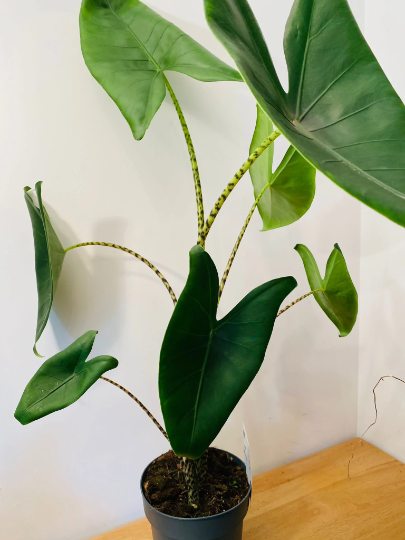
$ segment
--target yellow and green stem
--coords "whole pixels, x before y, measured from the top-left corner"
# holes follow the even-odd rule
[[[202,235],[204,227],[204,211],[203,198],[199,170],[193,143],[191,137],[185,118],[176,96],[169,82],[165,76],[164,78],[166,87],[172,100],[179,118],[186,142],[190,158],[194,181],[196,198],[198,222],[198,244],[204,247],[204,242],[202,238]]]
[[[182,468],[186,487],[188,494],[188,504],[196,508],[198,507],[200,498],[200,491],[207,474],[208,456],[208,451],[206,451],[201,458],[194,460],[183,457],[182,464]]]
[[[147,415],[167,440],[168,440],[168,436],[166,432],[156,419],[144,405],[141,401],[137,399],[134,395],[122,386],[115,382],[107,378],[102,376],[101,379],[105,381],[118,388],[128,395],[130,398],[134,400]]]
[[[129,254],[135,257],[142,262],[147,266],[157,275],[164,285],[168,291],[172,300],[174,305],[176,306],[177,302],[176,296],[172,288],[167,280],[161,272],[151,263],[147,259],[135,252],[129,249],[119,245],[109,243],[101,242],[87,242],[74,245],[64,250],[66,254],[69,251],[80,247],[95,246],[107,247],[114,248]]]
[[[218,302],[219,302],[221,297],[230,271],[237,252],[239,248],[245,233],[253,215],[262,197],[266,191],[270,186],[270,184],[266,184],[256,199],[250,211],[239,235],[229,259],[225,270],[220,284]]]
[[[278,317],[297,304],[303,300],[313,295],[318,292],[322,292],[323,289],[317,289],[306,294],[296,300],[278,312],[277,317]]]
[[[236,186],[245,174],[255,162],[265,151],[281,134],[280,130],[276,130],[253,152],[228,184],[218,199],[206,221],[202,235],[202,241],[205,242],[211,228],[218,214],[225,202]]]

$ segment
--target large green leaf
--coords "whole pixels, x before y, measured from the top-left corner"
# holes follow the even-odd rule
[[[322,289],[322,291],[314,294],[316,301],[328,317],[335,325],[339,329],[341,338],[347,336],[352,330],[356,322],[358,310],[358,295],[349,273],[344,257],[338,245],[335,243],[335,247],[328,260],[324,280],[321,276],[316,262],[312,254],[308,248],[303,245],[299,244],[295,248],[302,258],[310,286],[312,290]]]
[[[283,300],[296,286],[295,278],[290,277],[273,280],[253,290],[222,320],[216,321],[219,285],[217,271],[211,258],[201,247],[197,246],[190,251],[190,272],[187,282],[172,316],[163,342],[160,359],[159,386],[161,405],[170,442],[176,454],[194,459],[200,457],[218,434],[236,405],[248,388],[259,370],[263,361],[278,310]]]
[[[255,162],[249,170],[254,188],[255,197],[259,196],[265,186],[270,185],[261,198],[258,207],[263,223],[263,232],[292,224],[298,220],[307,212],[311,205],[315,194],[315,183],[316,169],[296,151],[294,147],[290,147],[278,169],[273,173],[273,165],[274,145],[272,145],[266,151],[265,155]],[[257,105],[257,122],[251,146],[251,153],[274,131],[272,122],[265,112]]]
[[[317,168],[350,194],[400,225],[405,226],[405,107],[388,80],[363,37],[346,0],[296,0],[286,27],[284,45],[289,74],[289,92],[285,93],[277,75],[259,26],[246,0],[204,0],[208,22],[211,28],[235,60],[243,76],[260,105],[290,142]]]
[[[35,262],[38,297],[38,306],[37,325],[34,349],[35,354],[39,356],[36,349],[36,345],[47,323],[51,309],[54,295],[62,268],[65,252],[53,228],[48,215],[42,201],[42,182],[38,182],[35,187],[38,203],[36,204],[30,193],[31,187],[24,187],[24,195],[31,219],[33,231],[35,250]]]
[[[131,127],[134,136],[138,141],[143,137],[166,94],[164,71],[176,71],[202,81],[238,81],[242,80],[238,72],[228,66],[217,58],[178,28],[160,16],[138,0],[83,0],[80,16],[80,25],[82,52],[87,66],[92,74],[116,103]]]
[[[106,372],[118,366],[118,361],[110,356],[100,356],[86,362],[92,348],[97,332],[90,330],[64,350],[47,360],[36,373],[28,384],[19,403],[14,416],[21,424],[25,425],[67,407],[75,402]]]

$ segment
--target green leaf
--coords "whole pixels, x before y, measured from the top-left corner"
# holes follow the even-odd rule
[[[322,289],[322,291],[314,294],[315,299],[325,313],[338,329],[340,333],[340,337],[344,337],[351,333],[356,321],[358,310],[358,295],[349,273],[344,257],[337,243],[334,249],[328,260],[326,268],[325,278],[322,279],[316,262],[312,254],[308,248],[303,245],[299,244],[295,248],[302,258],[310,286],[312,290]]]
[[[405,107],[388,80],[362,35],[346,0],[296,0],[286,27],[284,45],[289,74],[289,90],[286,94],[279,80],[259,26],[246,0],[205,0],[206,14],[210,27],[232,56],[259,104],[289,141],[318,169],[351,195],[400,225],[405,226]]]
[[[36,350],[36,345],[47,323],[51,309],[55,292],[62,268],[65,252],[53,228],[50,220],[42,201],[42,182],[38,182],[35,187],[38,203],[38,207],[30,193],[31,187],[24,187],[24,195],[31,219],[33,231],[35,250],[35,262],[38,297],[38,306],[37,325],[34,348],[35,355],[40,356]]]
[[[269,230],[290,225],[300,219],[309,210],[315,195],[315,183],[316,169],[291,146],[287,152],[282,162],[273,175],[273,163],[274,145],[271,145],[266,151],[264,155],[251,166],[250,171],[256,199],[265,186],[271,184],[261,198],[258,206],[263,222],[263,231]],[[257,123],[251,146],[251,153],[274,131],[272,122],[265,112],[257,105]]]
[[[57,411],[64,409],[75,402],[106,372],[118,366],[118,361],[110,356],[100,356],[86,362],[93,346],[97,331],[89,331],[82,336],[64,350],[47,360],[40,368],[28,384],[19,403],[14,416],[21,424],[25,425]]]
[[[240,74],[217,58],[178,28],[160,16],[138,0],[83,0],[80,16],[80,25],[82,52],[87,66],[92,74],[115,102],[128,122],[136,139],[142,139],[166,94],[164,71],[176,71],[201,81],[242,81]]]
[[[170,442],[177,455],[195,459],[200,457],[218,434],[238,402],[251,384],[262,364],[279,307],[285,298],[296,286],[295,278],[289,277],[273,280],[253,290],[222,320],[216,321],[219,285],[217,271],[211,258],[201,247],[197,246],[190,251],[190,272],[187,282],[172,316],[163,342],[160,359],[159,381],[160,401]]]

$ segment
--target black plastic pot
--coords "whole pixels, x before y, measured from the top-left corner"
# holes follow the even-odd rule
[[[144,495],[143,486],[146,469],[141,478],[141,489],[143,497],[143,502],[146,516],[152,527],[153,540],[242,540],[243,522],[248,510],[252,487],[249,491],[245,498],[235,507],[227,511],[220,514],[208,517],[190,519],[173,517],[162,513],[158,511],[149,504]],[[236,463],[245,469],[244,463],[234,455],[229,453]]]

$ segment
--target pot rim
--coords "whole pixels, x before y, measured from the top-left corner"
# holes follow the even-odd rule
[[[141,476],[140,484],[141,492],[144,501],[150,509],[157,513],[170,519],[186,522],[196,522],[205,520],[209,520],[227,515],[235,510],[245,503],[246,499],[250,499],[252,494],[252,484],[250,484],[249,489],[245,497],[235,506],[231,508],[224,512],[210,516],[201,517],[195,518],[183,518],[169,515],[162,512],[153,507],[146,498],[144,492],[143,483],[143,479],[148,468],[154,461],[160,457],[160,455],[147,465]],[[242,460],[232,453],[225,450],[219,449],[238,461],[241,465],[246,471],[245,465]]]

